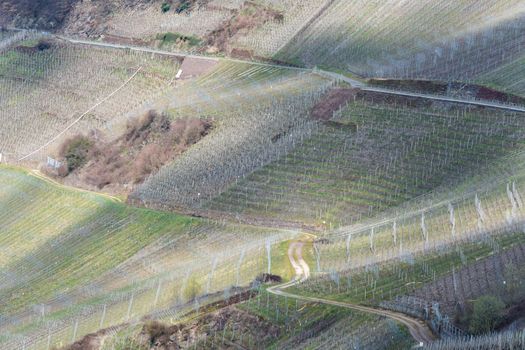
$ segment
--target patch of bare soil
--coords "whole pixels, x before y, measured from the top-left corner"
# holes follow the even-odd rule
[[[389,89],[393,89],[412,92],[445,95],[453,97],[477,99],[507,103],[520,104],[525,105],[525,98],[515,95],[506,93],[486,87],[474,84],[469,84],[458,82],[446,82],[438,81],[416,80],[377,79],[370,79],[368,84],[375,86]]]
[[[257,339],[260,344],[266,343],[280,335],[280,328],[259,317],[238,309],[234,306],[229,306],[212,313],[209,313],[195,320],[185,323],[173,325],[168,325],[153,321],[144,325],[142,330],[138,337],[137,342],[146,349],[172,350],[173,349],[185,349],[193,347],[195,343],[202,342],[213,337],[218,334],[222,334],[225,329],[231,329],[234,324],[236,334],[242,334],[245,339]],[[230,345],[224,344],[222,348],[244,348],[240,340],[238,344],[230,341]],[[220,349],[220,344],[216,344]]]
[[[182,71],[181,79],[189,79],[193,78],[198,77],[211,71],[216,65],[219,62],[207,59],[203,59],[195,57],[186,57],[183,62],[180,68]]]
[[[155,173],[165,164],[173,160],[191,146],[207,135],[212,125],[211,121],[197,118],[185,118],[172,121],[165,115],[150,111],[140,118],[129,121],[125,134],[112,141],[105,141],[103,135],[97,131],[93,131],[86,135],[78,135],[66,140],[61,146],[57,159],[64,163],[55,175],[64,178],[64,182],[71,185],[91,189],[102,190],[113,193],[128,193],[136,185],[141,183],[150,175]]]
[[[155,41],[151,39],[149,40],[145,40],[136,38],[132,38],[114,35],[112,34],[103,34],[105,35],[101,35],[101,39],[108,42],[121,45],[142,46],[152,46],[154,42]]]
[[[312,112],[312,117],[317,120],[327,121],[331,119],[334,113],[343,107],[351,100],[355,98],[357,91],[356,89],[337,88],[331,90],[323,96],[317,104],[313,107]]]
[[[26,54],[31,54],[43,51],[45,51],[51,48],[56,44],[51,41],[52,40],[47,40],[41,39],[36,45],[32,46],[28,46],[20,45],[15,47],[14,50],[15,51]]]
[[[277,275],[267,273],[263,273],[256,277],[256,282],[265,283],[282,283],[282,277]]]
[[[251,52],[244,50],[239,50],[233,51],[229,43],[236,35],[246,33],[270,21],[283,21],[283,14],[280,12],[260,4],[246,0],[242,7],[229,19],[222,24],[219,29],[211,32],[206,39],[206,42],[209,47],[215,48],[219,51],[227,52],[229,54],[234,53],[243,58],[248,58],[244,56],[251,56]]]
[[[104,341],[107,336],[115,331],[129,326],[128,322],[119,325],[108,328],[102,329],[94,333],[87,334],[86,336],[70,345],[61,348],[61,350],[98,350],[102,348]]]
[[[106,335],[101,332],[93,333],[85,336],[80,340],[63,349],[64,350],[99,350],[103,344],[103,340]]]

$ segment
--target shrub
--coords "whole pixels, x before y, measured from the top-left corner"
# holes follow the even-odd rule
[[[167,326],[157,321],[150,321],[144,324],[143,331],[152,339],[154,339],[160,337],[164,335],[169,335],[169,330]]]
[[[192,4],[188,1],[183,1],[182,3],[178,5],[176,9],[176,13],[179,14],[189,9],[191,5]]]
[[[202,137],[206,135],[208,130],[210,126],[208,122],[200,119],[191,119],[186,121],[186,128],[184,134],[184,141],[186,145],[192,145],[199,141]]]
[[[187,44],[190,46],[196,46],[200,44],[201,43],[201,39],[197,38],[197,37],[185,35],[179,33],[167,32],[168,33],[157,34],[156,39],[162,41],[161,45],[168,44],[166,43],[171,43],[182,42]]]
[[[473,310],[470,322],[470,331],[475,334],[481,334],[494,331],[498,324],[502,321],[505,304],[498,297],[487,295],[488,296],[483,296],[474,301]]]
[[[44,40],[40,40],[36,46],[39,51],[43,51],[47,50],[51,48],[51,43],[47,41]]]
[[[59,152],[60,156],[66,160],[68,172],[71,172],[84,166],[88,160],[88,156],[93,149],[93,144],[89,138],[85,136],[81,135],[77,135],[73,137],[68,139],[63,143]]]
[[[190,301],[195,299],[202,291],[202,287],[201,285],[195,277],[190,277],[192,278],[189,278],[185,287],[183,291],[183,296],[186,300]]]
[[[86,136],[78,135],[65,141],[59,152],[59,156],[64,159],[67,166],[65,173],[58,174],[65,177],[76,169],[83,168],[77,175],[80,180],[91,186],[96,186],[99,190],[110,185],[123,185],[128,189],[133,185],[141,183],[150,175],[156,173],[161,167],[204,137],[212,126],[211,121],[195,118],[181,118],[172,122],[166,114],[149,111],[140,117],[129,120],[123,135],[112,141],[106,142],[95,133]]]
[[[135,159],[134,163],[133,163],[132,180],[134,184],[140,183],[144,181],[148,175],[154,173],[160,169],[171,157],[170,151],[163,148],[163,147],[157,144],[148,144],[142,149]]]
[[[171,8],[171,5],[168,3],[164,3],[161,5],[161,9],[163,13],[164,13],[168,12]]]

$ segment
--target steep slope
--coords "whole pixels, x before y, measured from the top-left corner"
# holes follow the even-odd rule
[[[177,95],[167,109],[175,115],[189,113],[211,116],[216,122],[216,127],[198,146],[190,149],[173,163],[161,169],[157,175],[150,178],[132,194],[132,198],[146,204],[169,207],[186,206],[197,208],[205,201],[213,197],[254,170],[284,155],[309,134],[315,122],[309,116],[309,109],[324,91],[334,83],[312,73],[275,67],[228,63],[222,65],[219,69],[187,86],[184,94]]]
[[[0,3],[0,27],[10,25],[21,28],[57,29],[62,25],[72,8],[78,0],[2,0]]]
[[[129,118],[143,113],[145,104],[150,103],[165,90],[171,87],[180,64],[178,59],[170,57],[155,57],[146,53],[126,52],[119,53],[111,49],[95,48],[72,44],[36,35],[26,40],[12,45],[0,58],[0,119],[2,123],[0,130],[0,151],[8,161],[41,161],[53,153],[64,138],[75,133],[84,132],[94,128],[104,129],[110,134],[118,135],[122,131],[119,127]]]
[[[0,242],[3,252],[0,258],[0,290],[2,319],[0,323],[0,348],[43,347],[51,340],[53,344],[66,343],[102,328],[138,319],[153,312],[176,317],[177,312],[192,308],[194,304],[188,302],[197,297],[221,299],[223,291],[238,285],[246,285],[262,272],[271,271],[282,276],[290,275],[284,251],[279,247],[280,241],[293,237],[296,232],[212,222],[178,215],[128,207],[112,197],[67,188],[32,173],[15,168],[0,166]]]
[[[356,92],[354,98],[348,101],[348,106],[336,113],[329,121],[317,123],[311,135],[287,154],[275,161],[259,169],[204,204],[205,208],[243,214],[264,216],[278,220],[294,220],[323,226],[329,228],[333,225],[348,224],[377,214],[388,208],[397,206],[408,200],[454,183],[468,177],[500,157],[523,149],[525,137],[522,131],[525,126],[522,115],[415,100],[388,97],[384,95]]]
[[[288,42],[277,55],[278,59],[301,62],[309,66],[318,65],[346,70],[367,76],[385,77],[469,80],[484,72],[489,71],[523,53],[524,9],[521,1],[505,1],[495,0],[480,2],[471,0],[453,1],[345,1],[332,2],[317,18],[309,23]]]

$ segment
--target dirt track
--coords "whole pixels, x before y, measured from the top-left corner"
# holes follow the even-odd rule
[[[292,242],[289,247],[288,252],[289,259],[296,273],[296,277],[292,281],[279,285],[268,288],[268,292],[273,294],[306,301],[326,304],[341,307],[390,318],[406,325],[410,333],[416,342],[426,344],[436,339],[435,336],[426,324],[422,321],[404,314],[381,309],[377,309],[373,308],[349,303],[330,300],[314,297],[309,297],[292,294],[284,291],[285,289],[303,282],[310,276],[310,268],[302,256],[302,250],[304,243],[300,242]]]

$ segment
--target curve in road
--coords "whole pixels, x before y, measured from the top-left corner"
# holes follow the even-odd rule
[[[427,325],[422,321],[404,314],[387,310],[379,309],[343,302],[336,301],[315,297],[310,297],[293,294],[285,291],[285,289],[301,283],[310,277],[310,268],[302,256],[303,242],[291,242],[288,251],[288,257],[296,273],[295,278],[289,282],[268,288],[267,291],[275,295],[283,296],[309,302],[313,302],[336,306],[376,315],[387,317],[403,324],[408,328],[411,335],[420,345],[429,343],[436,339],[436,337]]]

